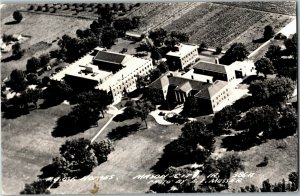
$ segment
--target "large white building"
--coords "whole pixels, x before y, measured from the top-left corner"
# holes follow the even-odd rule
[[[167,62],[169,65],[171,70],[183,69],[189,65],[190,65],[195,62],[198,57],[198,46],[185,44],[180,43],[180,44],[175,46],[172,51],[168,52],[166,55]]]
[[[112,93],[114,100],[114,102],[117,102],[121,100],[124,93],[126,92],[130,92],[136,89],[136,86],[137,76],[143,76],[149,74],[151,69],[153,69],[153,65],[151,60],[139,58],[131,56],[130,57],[132,58],[130,58],[123,64],[125,67],[117,72],[110,78],[103,83],[98,85],[97,88]]]
[[[143,76],[148,74],[153,69],[153,65],[151,59],[144,59],[125,54],[122,54],[104,50],[104,49],[98,47],[88,54],[72,64],[52,77],[52,79],[57,80],[65,80],[79,88],[93,88],[106,91],[111,93],[113,97],[113,102],[117,102],[121,100],[124,93],[126,92],[130,92],[136,89],[136,84],[137,76]]]

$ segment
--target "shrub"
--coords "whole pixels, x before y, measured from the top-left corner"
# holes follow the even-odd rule
[[[13,12],[13,17],[17,22],[21,22],[21,21],[23,18],[22,14],[18,11],[14,11],[16,12]]]

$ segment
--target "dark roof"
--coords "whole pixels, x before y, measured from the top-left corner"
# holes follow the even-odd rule
[[[149,85],[149,87],[157,89],[161,89],[166,86],[169,85],[169,80],[167,75],[164,75],[160,77],[154,81]]]
[[[114,63],[121,64],[125,57],[125,55],[116,53],[112,53],[107,51],[99,51],[95,57],[94,56],[94,60],[101,61],[109,62]]]
[[[170,85],[174,85],[174,86],[178,87],[177,90],[184,86],[184,84],[188,82],[189,83],[188,86],[194,90],[199,90],[203,89],[204,85],[204,84],[208,84],[203,82],[193,80],[191,79],[184,78],[173,76],[174,77],[170,77],[169,80]]]
[[[194,65],[193,68],[196,69],[204,70],[209,71],[215,72],[227,74],[226,73],[225,65],[212,63],[208,62],[200,61]]]

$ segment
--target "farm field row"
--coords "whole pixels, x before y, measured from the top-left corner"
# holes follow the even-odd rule
[[[226,50],[232,42],[241,42],[245,44],[248,50],[252,51],[258,47],[261,43],[252,43],[253,40],[261,38],[263,31],[263,27],[267,25],[272,25],[275,29],[275,31],[280,29],[291,21],[292,17],[284,15],[263,12],[247,9],[211,3],[203,3],[198,6],[170,24],[164,27],[167,31],[179,31],[187,33],[190,38],[190,42],[200,44],[198,43],[204,42],[211,47],[221,46]]]
[[[238,2],[215,2],[218,4],[228,5],[232,6],[245,8],[257,10],[262,11],[275,13],[289,15],[296,15],[296,8],[295,10],[296,5],[296,1],[265,1],[257,2],[259,1],[251,2],[252,1],[244,2],[240,1]]]
[[[178,18],[188,12],[192,9],[201,4],[203,3],[199,2],[183,2],[181,3],[153,3],[141,4],[140,8],[130,14],[131,17],[136,16],[140,16],[141,18],[141,23],[139,29],[137,29],[137,31],[142,33],[142,32],[164,26],[167,24],[171,23],[175,18]]]

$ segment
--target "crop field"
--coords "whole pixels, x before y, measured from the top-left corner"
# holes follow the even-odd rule
[[[171,31],[175,30],[187,33],[190,37],[190,42],[197,43],[205,42],[208,46],[213,47],[221,46],[226,50],[232,42],[242,42],[247,46],[248,50],[252,51],[258,47],[260,43],[252,43],[253,40],[261,38],[264,26],[268,25],[272,25],[276,32],[291,21],[293,17],[279,14],[268,13],[247,9],[211,3],[203,3],[165,27],[166,30]]]
[[[252,51],[259,47],[261,43],[257,42],[253,43],[253,40],[260,39],[263,33],[264,26],[268,25],[272,25],[275,31],[278,31],[291,21],[294,17],[295,10],[293,6],[293,2],[287,2],[280,4],[276,2],[265,2],[262,4],[257,5],[252,2],[245,2],[237,5],[237,3],[222,3],[188,2],[183,3],[152,3],[142,4],[136,9],[126,16],[141,16],[141,26],[135,30],[141,33],[159,28],[163,28],[169,31],[179,31],[187,33],[190,38],[190,42],[199,44],[204,41],[209,47],[216,47],[220,46],[226,49],[234,42],[240,42],[244,43],[249,51]],[[273,9],[274,5],[277,6],[276,10]]]
[[[296,5],[296,1],[272,1],[256,2],[258,1],[252,2],[244,2],[240,1],[238,2],[218,2],[219,4],[228,5],[232,6],[245,8],[250,9],[258,10],[268,12],[283,14],[288,15],[296,15],[296,8],[295,10]]]
[[[180,18],[180,17],[194,8],[198,5],[203,4],[200,2],[184,2],[180,3],[153,3],[141,4],[140,8],[130,14],[130,16],[140,16],[141,18],[141,24],[138,30],[140,32],[145,32],[143,31],[154,29],[158,27],[162,27],[170,23],[175,19]]]

